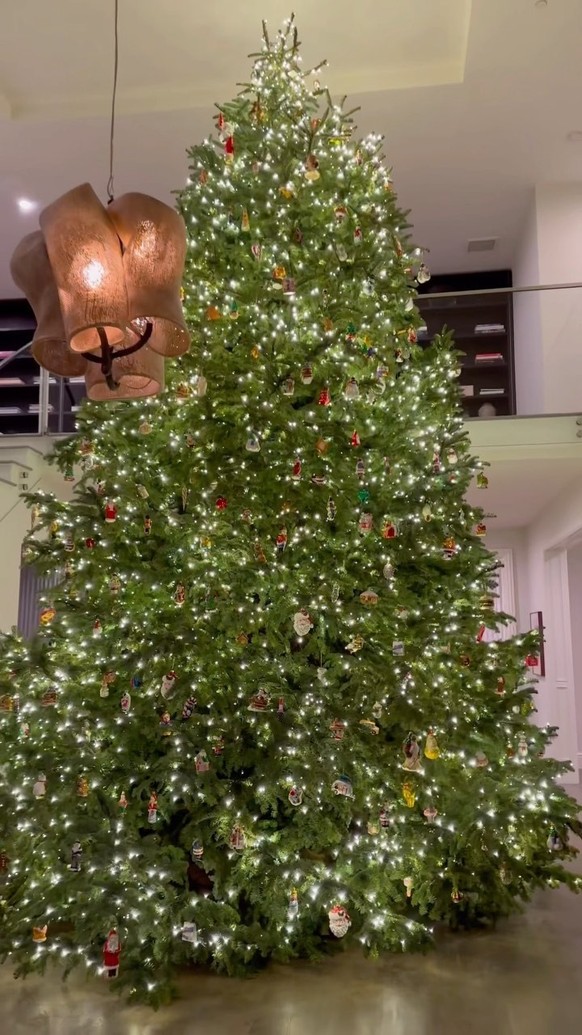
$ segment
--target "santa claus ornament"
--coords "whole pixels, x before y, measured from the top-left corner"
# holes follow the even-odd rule
[[[117,508],[112,501],[108,500],[106,504],[104,510],[104,519],[106,523],[114,523],[117,518]]]
[[[328,912],[330,932],[337,938],[341,938],[346,935],[351,925],[351,918],[343,906],[336,904]]]
[[[104,974],[106,978],[111,979],[118,977],[121,948],[121,942],[117,930],[112,928],[110,930],[103,946],[103,962]]]
[[[165,699],[169,699],[174,694],[175,684],[177,677],[176,672],[172,670],[163,676],[161,686],[161,694]]]
[[[298,636],[303,637],[307,636],[313,627],[313,623],[310,616],[306,610],[303,609],[294,614],[293,623],[294,631]]]

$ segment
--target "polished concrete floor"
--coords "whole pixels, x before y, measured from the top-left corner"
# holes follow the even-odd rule
[[[181,983],[182,999],[156,1013],[141,1007],[127,1006],[101,982],[74,975],[64,984],[52,976],[15,981],[8,968],[0,969],[0,1035],[214,1035],[498,1035],[552,1035],[558,1030],[577,1035],[582,1032],[582,897],[561,890],[541,893],[526,914],[501,924],[495,932],[444,937],[438,950],[426,956],[388,957],[378,961],[367,961],[354,951],[316,965],[276,967],[248,981],[193,974]]]

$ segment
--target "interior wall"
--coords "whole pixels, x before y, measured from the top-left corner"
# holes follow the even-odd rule
[[[544,413],[542,328],[540,294],[534,292],[513,295],[514,343],[514,352],[516,395],[516,407],[518,415],[532,415]],[[513,283],[515,287],[540,285],[540,277],[536,194],[532,190],[532,196],[521,231],[513,262]]]
[[[578,543],[568,550],[568,573],[573,667],[576,708],[578,749],[578,769],[582,768],[582,623],[582,543]]]
[[[524,528],[516,529],[495,529],[488,532],[486,546],[494,552],[507,549],[513,552],[513,567],[516,608],[515,618],[517,623],[518,632],[525,631],[529,624],[529,596],[527,558],[527,545]]]

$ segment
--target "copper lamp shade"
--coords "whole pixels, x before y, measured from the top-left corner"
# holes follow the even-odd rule
[[[121,251],[117,234],[106,210],[89,184],[83,184],[68,192],[41,212],[40,223],[57,285],[65,329],[71,350],[78,352],[99,350],[101,342],[96,328],[103,327],[111,346],[124,341],[128,309]]]
[[[68,346],[60,308],[58,294],[42,233],[37,231],[24,237],[14,252],[11,261],[11,274],[16,285],[25,293],[33,310],[37,324],[32,343],[32,354],[39,364],[61,376],[75,377],[83,375],[87,366],[85,358],[72,352]]]
[[[122,356],[115,360],[115,371],[116,387],[110,387],[106,377],[99,365],[92,363],[88,364],[85,379],[89,399],[96,401],[109,401],[144,398],[155,395],[162,391],[164,386],[164,360],[162,356],[152,351],[146,346],[129,355]]]
[[[188,350],[189,336],[184,319],[180,297],[180,288],[186,253],[186,230],[182,219],[173,209],[158,200],[140,193],[128,193],[112,202],[108,211],[123,246],[123,265],[128,297],[129,320],[141,323],[146,319],[154,324],[148,347],[164,356],[180,356]]]
[[[164,357],[181,356],[190,346],[180,298],[180,287],[186,252],[186,231],[181,217],[171,208],[154,198],[138,193],[125,194],[105,208],[89,184],[81,184],[48,206],[40,215],[41,230],[24,238],[11,258],[14,281],[27,295],[39,324],[33,342],[33,355],[42,366],[61,376],[85,375],[89,398],[96,400],[134,399],[158,394],[164,386]]]

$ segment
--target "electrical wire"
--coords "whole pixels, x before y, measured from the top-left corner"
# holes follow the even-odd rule
[[[118,24],[119,0],[114,0],[114,62],[113,85],[111,108],[110,128],[109,169],[109,178],[107,184],[108,204],[114,200],[114,175],[113,171],[114,159],[115,112],[116,104],[118,69]]]

